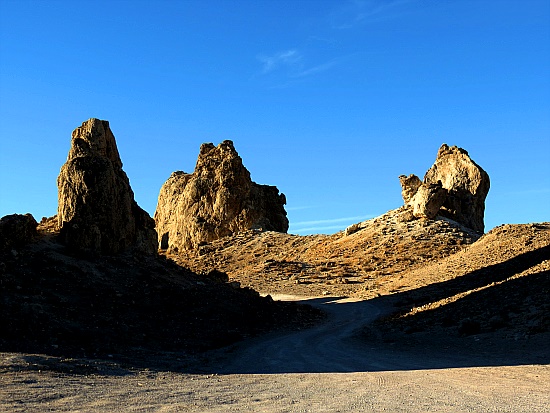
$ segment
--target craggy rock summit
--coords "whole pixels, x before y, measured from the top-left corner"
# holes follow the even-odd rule
[[[159,245],[161,249],[191,249],[208,242],[249,229],[258,228],[269,231],[286,232],[288,228],[288,221],[284,207],[286,199],[275,186],[261,185],[252,182],[249,171],[244,167],[242,160],[235,149],[232,141],[225,140],[216,147],[210,143],[202,144],[194,172],[189,174],[179,171],[173,173],[161,188],[155,215],[156,226],[159,237]]]
[[[108,120],[90,119],[73,131],[70,151],[66,162],[62,167],[57,180],[58,190],[58,224],[62,242],[75,250],[95,253],[114,254],[133,248],[147,254],[157,253],[157,237],[154,227],[154,220],[142,209],[137,204],[127,176],[123,170],[115,139],[109,127]]]
[[[415,175],[399,176],[402,188],[402,194],[405,204],[413,207],[413,213],[415,217],[433,218],[438,215],[450,218],[478,232],[484,232],[484,217],[485,201],[490,185],[489,175],[470,158],[467,151],[456,146],[450,147],[444,143],[439,150],[434,164],[426,173],[422,182]]]

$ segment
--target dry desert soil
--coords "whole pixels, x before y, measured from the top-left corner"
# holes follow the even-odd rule
[[[129,281],[133,266],[163,273],[155,279],[162,296],[180,300],[182,307],[173,309],[196,336],[189,338],[158,328],[158,334],[180,340],[174,348],[149,338],[124,338],[144,328],[154,329],[158,308],[153,305],[139,307],[141,319],[123,322],[110,347],[98,338],[88,349],[79,348],[69,329],[51,327],[57,341],[32,339],[33,331],[7,323],[3,328],[26,336],[26,341],[11,337],[0,344],[0,411],[13,412],[377,412],[550,412],[550,223],[499,226],[481,237],[447,219],[413,220],[405,207],[359,224],[351,231],[330,235],[301,236],[259,231],[251,231],[215,241],[191,252],[162,251],[163,259],[143,262],[130,257],[117,266],[106,259],[98,265],[66,256],[46,234],[42,240],[3,258],[2,281],[5,309],[10,298],[24,295],[35,308],[52,317],[59,310],[47,300],[48,294],[59,296],[60,287],[35,278],[29,285],[23,282],[34,267],[20,257],[28,256],[54,273],[69,260],[73,272],[92,289],[98,272],[123,274],[127,287],[117,286],[112,298],[123,300],[130,292],[151,299],[149,290],[139,290]],[[233,293],[207,278],[182,273],[184,266],[199,274],[227,273]],[[184,300],[211,301],[215,313],[195,314]],[[222,332],[233,339],[217,343],[213,334]],[[173,291],[180,283],[190,295],[178,296]],[[205,347],[199,351],[177,350],[197,347],[197,336]],[[198,295],[196,286],[208,287],[209,295]],[[234,321],[246,316],[247,330]],[[70,315],[75,323],[86,324],[86,320]],[[229,299],[240,311],[222,304]],[[254,290],[273,299],[257,297]],[[122,304],[112,311],[124,311]],[[38,282],[43,291],[33,289]]]

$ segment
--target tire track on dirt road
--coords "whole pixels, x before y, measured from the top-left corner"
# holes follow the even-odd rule
[[[368,347],[353,338],[355,332],[388,310],[364,300],[342,297],[314,297],[300,301],[321,309],[327,313],[327,320],[311,328],[282,334],[280,332],[266,335],[237,346],[233,349],[231,356],[221,363],[217,372],[222,374],[235,373],[259,373],[263,374],[286,373],[330,373],[393,370],[414,368],[414,365],[395,359],[382,350]],[[274,299],[297,300],[301,297],[287,296],[274,296]]]

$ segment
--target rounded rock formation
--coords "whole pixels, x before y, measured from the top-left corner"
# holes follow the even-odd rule
[[[20,247],[32,241],[37,235],[37,226],[38,224],[34,218],[30,213],[22,215],[20,214],[14,214],[5,216],[0,219],[0,251],[15,247]]]
[[[432,219],[436,217],[439,212],[441,207],[445,201],[447,192],[442,186],[440,181],[436,184],[428,184],[422,183],[418,188],[414,196],[410,202],[413,208],[413,213],[414,217]]]
[[[412,174],[408,176],[403,175],[399,177],[402,188],[402,194],[405,204],[413,207],[415,217],[433,218],[437,215],[444,216],[462,224],[467,227],[483,234],[484,229],[484,218],[485,200],[489,190],[490,182],[488,174],[470,158],[467,151],[459,147],[443,144],[439,150],[434,164],[426,173],[422,182],[417,176]]]
[[[467,151],[456,146],[450,147],[444,143],[439,150],[434,164],[426,173],[424,177],[424,183],[434,184],[441,180],[442,185],[448,192],[440,211],[441,215],[452,219],[478,232],[484,232],[484,220],[485,200],[490,187],[490,180],[488,174],[470,158]]]

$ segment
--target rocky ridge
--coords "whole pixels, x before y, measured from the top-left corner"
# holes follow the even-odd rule
[[[475,242],[457,253],[407,272],[406,278],[414,281],[415,289],[408,289],[395,298],[393,314],[380,320],[365,330],[365,334],[371,338],[378,337],[388,342],[403,341],[402,333],[407,334],[406,343],[420,343],[428,349],[435,337],[474,337],[470,340],[462,341],[465,345],[474,345],[480,342],[494,342],[502,349],[522,348],[532,339],[539,339],[541,343],[545,341],[547,349],[550,335],[550,304],[548,300],[550,293],[550,222],[531,224],[502,225],[495,228]],[[491,346],[485,345],[484,351],[495,351]]]
[[[0,251],[6,251],[14,247],[16,248],[27,244],[33,240],[38,235],[37,230],[38,223],[31,214],[28,213],[24,215],[18,214],[14,214],[2,217],[0,220]]]
[[[0,223],[0,351],[42,352],[46,354],[101,357],[118,354],[136,361],[141,353],[176,351],[180,353],[201,351],[230,344],[247,336],[275,328],[303,325],[319,318],[319,312],[307,306],[274,302],[270,297],[262,297],[254,290],[227,283],[227,276],[218,270],[199,275],[157,255],[157,237],[153,220],[135,202],[128,178],[124,172],[114,137],[107,121],[89,119],[73,132],[70,152],[58,178],[58,216],[44,219],[38,225],[30,214],[3,217]]]
[[[193,250],[166,253],[168,257],[197,272],[205,272],[216,269],[226,272],[230,279],[260,291],[302,295],[341,294],[370,298],[378,295],[380,286],[387,280],[400,277],[408,270],[420,267],[431,261],[453,254],[478,239],[479,234],[447,218],[429,219],[416,219],[412,213],[412,207],[405,206],[372,219],[356,224],[344,231],[331,235],[312,235],[304,236],[251,230],[231,237],[225,237]]]
[[[286,199],[276,187],[256,184],[251,180],[249,171],[245,167],[232,142],[227,140],[216,146],[210,143],[201,146],[194,173],[188,174],[180,171],[173,173],[161,188],[155,215],[156,226],[159,236],[159,249],[183,250],[196,248],[203,244],[253,228],[271,231],[287,232],[288,228],[288,221],[284,207]]]

